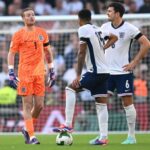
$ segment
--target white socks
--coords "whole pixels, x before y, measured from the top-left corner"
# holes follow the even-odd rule
[[[129,131],[128,132],[128,138],[130,136],[131,137],[135,137],[135,130],[136,116],[136,111],[134,105],[133,104],[131,105],[123,108],[125,109],[127,122]]]
[[[65,114],[66,118],[65,125],[71,127],[72,127],[73,116],[74,114],[76,99],[76,92],[72,89],[68,87],[67,86],[65,92],[66,90],[66,103]]]
[[[96,108],[98,119],[99,128],[100,134],[100,139],[107,138],[108,138],[108,113],[107,104],[101,103],[94,103],[96,104]]]

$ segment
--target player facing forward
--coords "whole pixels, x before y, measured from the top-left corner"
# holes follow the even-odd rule
[[[105,54],[106,58],[108,62],[110,73],[110,75],[108,83],[108,89],[110,94],[113,94],[115,88],[116,90],[117,88],[118,97],[119,95],[122,99],[123,106],[125,110],[128,127],[128,136],[126,140],[121,143],[124,144],[135,144],[136,142],[135,134],[136,112],[135,108],[133,104],[133,76],[132,71],[138,63],[140,59],[144,57],[150,47],[150,44],[147,38],[140,32],[138,28],[127,22],[122,19],[123,13],[124,15],[125,10],[122,4],[118,3],[111,3],[108,7],[107,12],[108,18],[110,22],[108,22],[102,25],[102,29],[107,29],[109,33],[110,31],[114,34],[118,36],[118,41],[114,43],[111,47],[108,48]],[[130,52],[131,44],[134,39],[139,41],[140,47],[139,51],[132,61],[130,61],[129,52]],[[90,141],[91,143],[97,140],[97,138],[94,139]]]
[[[44,59],[46,55],[46,58],[49,71],[49,86],[52,86],[54,83],[53,60],[52,53],[50,48],[48,36],[44,29],[35,26],[35,16],[34,12],[32,8],[27,8],[23,10],[21,15],[25,26],[18,31],[13,35],[8,56],[8,64],[10,80],[10,84],[13,88],[17,88],[18,92],[18,94],[22,96],[23,108],[23,114],[25,125],[25,129],[21,129],[24,136],[26,145],[27,144],[40,144],[40,143],[35,136],[34,131],[34,126],[36,123],[39,115],[42,109],[44,104],[45,84],[45,70]],[[19,83],[18,81],[16,75],[15,77],[14,68],[14,58],[16,53],[19,53],[19,60],[18,71]]]
[[[105,49],[106,49],[113,44],[114,44],[117,39],[118,38],[114,35],[108,32],[104,32],[98,27],[92,24],[91,23],[91,13],[90,11],[85,9],[86,10],[81,10],[78,15],[78,17],[80,28],[79,27],[78,33],[80,41],[80,47],[78,53],[78,57],[76,75],[77,75],[76,79],[72,82],[72,84],[67,86],[66,89],[66,104],[65,113],[66,119],[64,124],[57,128],[54,128],[53,132],[65,132],[63,131],[71,132],[73,131],[72,124],[74,111],[75,107],[76,97],[76,93],[81,91],[84,89],[88,89],[91,93],[91,95],[95,97],[96,107],[97,113],[100,132],[100,137],[96,142],[97,145],[102,145],[107,144],[108,140],[108,120],[107,99],[107,82],[109,75],[108,67],[106,62],[104,52],[105,54]],[[82,69],[84,65],[85,62],[87,68],[87,72],[81,76]],[[106,38],[107,40],[106,44],[104,44],[105,40]]]

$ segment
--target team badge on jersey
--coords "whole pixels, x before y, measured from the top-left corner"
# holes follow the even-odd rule
[[[39,40],[42,41],[44,40],[44,37],[41,35],[39,35]]]
[[[21,90],[24,94],[26,91],[26,87],[22,87]]]
[[[124,38],[125,34],[125,32],[119,32],[119,36],[120,38]]]

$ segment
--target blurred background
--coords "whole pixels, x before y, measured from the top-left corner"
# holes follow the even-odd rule
[[[65,118],[64,114],[65,104],[65,88],[76,76],[75,72],[77,51],[79,47],[79,41],[77,33],[78,27],[78,23],[76,14],[82,9],[85,8],[89,9],[93,15],[93,23],[99,26],[103,23],[107,21],[107,17],[105,15],[108,4],[114,1],[104,0],[25,0],[27,1],[19,0],[0,0],[0,132],[18,132],[24,126],[22,114],[22,104],[21,97],[17,95],[16,90],[12,89],[8,86],[8,79],[7,56],[9,49],[10,41],[13,33],[23,26],[20,15],[22,9],[29,6],[34,8],[37,18],[36,25],[40,26],[46,29],[47,33],[49,34],[50,44],[51,44],[54,57],[55,70],[56,74],[56,84],[51,89],[46,85],[45,106],[36,125],[36,132],[47,133],[51,132],[53,127],[58,126],[63,123]],[[134,101],[137,113],[137,118],[136,131],[150,131],[150,57],[150,53],[146,56],[134,70]],[[75,131],[98,131],[97,116],[96,117],[95,103],[93,97],[91,97],[89,92],[85,91],[77,95],[77,101],[74,119],[74,127]],[[138,27],[144,35],[145,34],[150,40],[150,0],[119,0],[125,6],[126,12],[125,19]],[[109,131],[126,131],[127,127],[125,115],[122,106],[120,98],[115,94],[109,101],[108,105],[109,111]],[[130,53],[132,59],[139,50],[138,42],[134,41]],[[15,61],[15,70],[17,75],[18,61],[19,57],[17,54]],[[83,73],[87,70],[84,67]]]
[[[84,8],[90,9],[93,14],[103,14],[106,12],[107,4],[114,1],[115,2],[117,1],[123,3],[125,7],[126,11],[126,13],[150,13],[150,1],[148,0],[104,0],[25,0],[27,1],[19,0],[0,0],[0,16],[7,15],[9,16],[20,15],[21,9],[26,7],[30,6],[34,8],[37,15],[64,15],[77,14],[79,10],[83,9]]]

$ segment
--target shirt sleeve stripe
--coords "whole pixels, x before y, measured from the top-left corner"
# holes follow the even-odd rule
[[[136,35],[135,38],[137,40],[144,34],[140,33]]]
[[[88,38],[82,37],[81,36],[80,41],[87,42],[88,40]]]
[[[43,46],[45,47],[51,44],[48,42],[46,43],[44,43]]]

